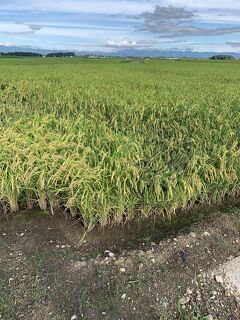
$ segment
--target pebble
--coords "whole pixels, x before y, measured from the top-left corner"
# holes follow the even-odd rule
[[[126,298],[126,294],[122,294],[121,299],[125,299]]]
[[[194,232],[190,232],[190,234],[189,234],[192,238],[196,238],[196,233]]]
[[[208,320],[214,320],[213,316],[210,314],[208,315],[203,319]]]
[[[76,261],[74,264],[74,268],[78,270],[82,269],[80,268],[85,268],[87,265],[86,261]]]
[[[202,299],[201,300],[201,295],[199,293],[196,298],[197,301],[201,301]]]
[[[120,268],[119,271],[123,273],[127,270],[124,268]]]
[[[8,282],[9,282],[10,285],[10,281],[11,282],[15,279],[13,278],[9,278]]]
[[[210,236],[210,233],[206,231],[202,233],[202,236]]]
[[[108,253],[109,257],[113,258],[115,255],[114,253],[110,252]]]
[[[186,291],[188,295],[190,295],[194,292],[192,290],[188,288]]]
[[[143,263],[140,263],[139,266],[139,270],[142,270],[144,266]]]
[[[107,253],[109,257],[113,258],[115,255],[114,253],[109,250],[105,250],[104,252],[106,255]]]
[[[71,320],[75,320],[79,318],[75,315],[74,314],[71,318]]]
[[[217,282],[222,284],[223,283],[223,279],[222,275],[216,275],[215,278]]]
[[[183,296],[183,297],[179,299],[179,303],[180,305],[184,305],[188,303],[190,301],[190,297],[188,296]]]

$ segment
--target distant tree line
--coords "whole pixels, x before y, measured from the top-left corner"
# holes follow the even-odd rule
[[[215,55],[211,57],[210,56],[210,60],[235,60],[235,58],[233,56],[229,55]]]
[[[0,56],[13,56],[28,57],[42,57],[43,55],[39,53],[29,52],[0,52]]]
[[[50,53],[45,56],[47,57],[75,57],[75,53],[73,52],[53,52],[55,53]]]
[[[6,56],[29,57],[43,57],[44,55],[40,53],[28,52],[21,52],[16,51],[14,52],[0,52],[0,56]],[[47,57],[74,57],[76,56],[74,52],[53,52],[55,53],[50,53],[45,56]]]

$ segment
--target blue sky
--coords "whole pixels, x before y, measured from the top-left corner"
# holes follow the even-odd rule
[[[240,52],[240,0],[209,0],[205,1],[193,0],[92,0],[0,0],[0,45],[38,48],[76,50],[93,52],[97,51],[116,52],[122,49],[149,50],[170,50],[214,51],[218,52],[229,51]]]

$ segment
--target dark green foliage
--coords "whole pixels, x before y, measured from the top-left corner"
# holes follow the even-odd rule
[[[55,53],[50,53],[45,56],[47,57],[75,57],[75,53],[73,52],[53,52]]]
[[[210,60],[235,60],[235,58],[233,56],[229,55],[215,55],[211,57],[210,56]]]
[[[8,56],[23,57],[42,57],[43,55],[39,53],[29,52],[23,52],[19,51],[21,52],[9,52],[3,53],[5,52],[0,52],[0,56]]]

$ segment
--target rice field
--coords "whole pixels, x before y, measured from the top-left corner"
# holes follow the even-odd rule
[[[238,195],[240,187],[240,73],[239,62],[185,61],[149,61],[137,64],[120,60],[19,58],[0,58],[0,200],[2,208],[5,212],[14,212],[26,208],[31,209],[37,206],[43,210],[50,209],[53,213],[59,207],[81,218],[85,226],[90,228],[99,222],[102,226],[135,218],[157,215],[172,219],[178,210],[193,206],[197,203],[221,202],[227,195]]]

